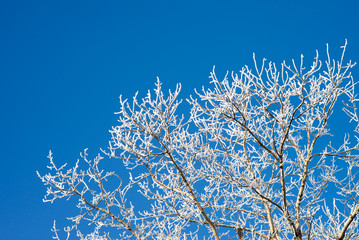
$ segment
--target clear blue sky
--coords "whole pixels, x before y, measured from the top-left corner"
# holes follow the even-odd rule
[[[334,54],[340,52],[339,48],[347,37],[349,43],[347,58],[359,62],[359,2],[354,0],[328,1],[208,1],[146,1],[142,0],[92,1],[35,1],[1,0],[0,5],[0,132],[0,239],[50,239],[53,219],[62,220],[69,212],[64,201],[54,205],[41,203],[45,188],[35,174],[36,169],[45,174],[48,150],[52,149],[56,161],[63,162],[77,159],[80,151],[88,147],[90,153],[95,154],[100,147],[106,148],[110,136],[108,130],[117,122],[113,112],[118,111],[118,95],[130,97],[138,90],[143,92],[152,87],[158,75],[166,88],[173,88],[177,82],[182,82],[185,96],[208,82],[209,72],[215,64],[219,74],[227,70],[237,71],[245,64],[251,64],[253,51],[260,58],[266,58],[278,62],[284,59],[298,59],[301,52],[310,62],[317,48],[324,56],[325,44],[329,43]],[[359,77],[357,66],[353,75]]]

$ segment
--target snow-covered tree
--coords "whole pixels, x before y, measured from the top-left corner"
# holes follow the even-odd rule
[[[356,64],[344,61],[345,43],[341,57],[338,61],[332,59],[327,50],[327,59],[322,63],[317,52],[312,64],[306,68],[302,56],[299,64],[284,62],[279,66],[265,60],[259,64],[255,59],[253,69],[246,66],[237,73],[228,74],[222,79],[217,78],[214,69],[211,73],[209,87],[196,92],[195,96],[190,96],[183,102],[179,98],[181,87],[180,83],[175,90],[164,93],[161,88],[161,83],[157,81],[156,88],[140,100],[136,94],[131,101],[120,98],[120,111],[118,115],[118,124],[110,130],[112,137],[108,148],[91,160],[84,151],[82,158],[69,167],[56,165],[51,151],[49,155],[49,173],[39,176],[48,188],[44,201],[54,202],[60,199],[76,199],[78,214],[69,218],[71,225],[64,230],[69,234],[74,228],[79,239],[313,239],[359,239],[359,122],[356,105],[358,100],[355,90],[356,83],[352,78],[350,70]],[[103,169],[100,161],[121,161],[129,175],[124,175],[124,169]],[[329,125],[345,126],[347,133],[340,136],[334,135]],[[80,232],[82,222],[92,224],[93,228],[87,235]],[[137,206],[134,198],[144,199],[147,207]],[[60,239],[54,223],[54,239]]]

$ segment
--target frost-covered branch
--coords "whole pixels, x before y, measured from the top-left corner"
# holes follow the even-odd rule
[[[179,97],[181,85],[166,94],[158,79],[155,89],[142,98],[137,94],[130,100],[120,98],[120,110],[118,114],[118,124],[110,130],[111,136],[110,146],[104,153],[113,161],[121,160],[130,175],[125,185],[117,174],[118,169],[107,172],[99,167],[101,156],[89,161],[86,154],[69,170],[66,165],[57,168],[50,153],[50,173],[40,177],[45,184],[49,186],[45,201],[52,202],[61,198],[77,198],[80,214],[69,219],[74,223],[68,230],[79,229],[80,222],[87,221],[95,226],[93,235],[109,238],[110,229],[115,228],[115,237],[138,239],[218,239],[226,238],[257,239],[357,239],[359,234],[359,141],[356,84],[350,72],[355,64],[344,60],[345,44],[339,61],[332,60],[327,50],[327,59],[322,63],[317,52],[313,62],[307,66],[302,55],[298,64],[293,60],[291,64],[284,62],[279,67],[274,63],[263,60],[261,64],[254,59],[254,71],[247,65],[237,73],[227,73],[221,81],[217,76],[214,68],[210,75],[210,84],[183,103]],[[340,136],[328,127],[337,124],[338,119],[346,125],[347,132]],[[136,194],[147,204],[136,209],[136,199],[126,204],[126,198],[133,199]],[[54,226],[54,232],[58,240],[57,230]]]

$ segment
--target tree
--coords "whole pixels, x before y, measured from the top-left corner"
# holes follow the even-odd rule
[[[246,66],[237,74],[228,74],[220,81],[213,70],[210,75],[210,88],[206,88],[187,99],[190,111],[186,112],[179,97],[181,85],[165,96],[158,80],[155,90],[139,101],[136,94],[132,101],[120,99],[119,124],[110,130],[112,136],[108,150],[104,150],[95,159],[90,159],[85,151],[74,167],[56,166],[50,151],[49,158],[50,172],[44,175],[37,174],[48,188],[44,201],[53,201],[63,198],[77,199],[78,216],[69,218],[72,222],[71,226],[65,229],[69,235],[71,230],[79,228],[80,222],[87,222],[93,226],[93,233],[83,236],[78,229],[77,234],[81,239],[145,239],[340,239],[359,239],[359,154],[359,123],[356,105],[355,82],[349,70],[356,64],[349,62],[344,64],[345,43],[340,61],[333,61],[327,50],[327,59],[323,65],[317,53],[311,66],[306,70],[302,56],[299,64],[283,62],[280,68],[264,59],[260,67],[254,57],[254,71]],[[119,169],[105,170],[99,166],[104,157],[121,160],[129,173],[128,179],[118,175]],[[329,125],[338,117],[347,125],[348,133],[342,137],[333,135]],[[146,200],[147,208],[139,209],[126,199],[137,194]],[[54,223],[55,239],[59,239],[58,232]]]

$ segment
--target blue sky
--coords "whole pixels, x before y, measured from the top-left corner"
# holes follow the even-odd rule
[[[174,88],[177,81],[182,83],[184,97],[208,82],[209,72],[215,64],[219,75],[227,70],[237,71],[245,64],[251,64],[253,51],[258,59],[265,58],[278,62],[284,59],[299,59],[301,52],[310,63],[317,49],[325,55],[325,44],[329,43],[334,56],[340,52],[339,47],[348,39],[347,59],[359,62],[359,3],[353,0],[331,1],[185,1],[126,1],[122,0],[112,1],[31,1],[1,0],[0,5],[0,104],[1,108],[0,129],[1,166],[0,171],[0,225],[1,239],[50,239],[53,219],[61,220],[71,212],[63,201],[53,205],[41,203],[45,188],[35,174],[36,169],[45,174],[48,150],[52,149],[56,161],[62,162],[76,160],[83,148],[90,148],[89,153],[95,154],[101,147],[106,148],[110,136],[108,131],[116,122],[115,112],[119,110],[118,99],[119,95],[129,98],[138,90],[144,92],[153,88],[157,75],[167,88]],[[357,66],[353,74],[359,76]]]

